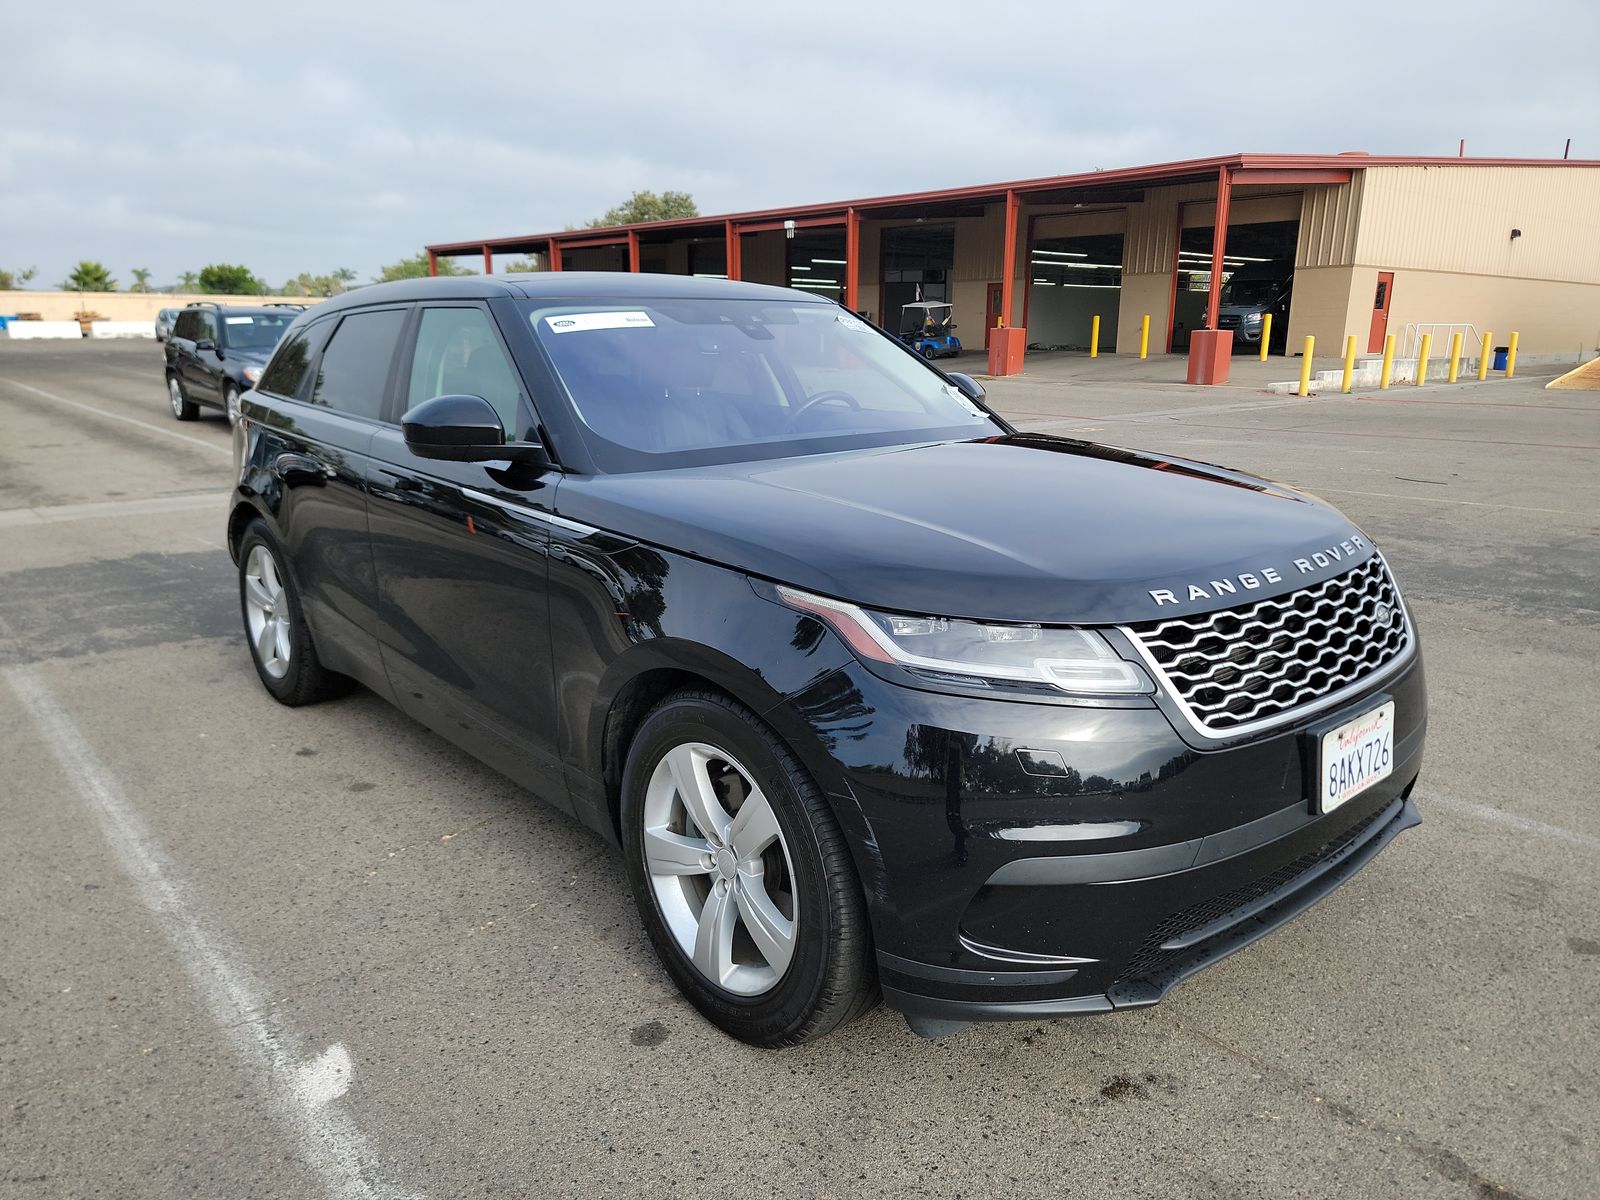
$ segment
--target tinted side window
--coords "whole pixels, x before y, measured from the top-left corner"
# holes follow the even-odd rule
[[[199,327],[196,337],[200,339],[209,339],[215,343],[218,339],[217,326],[215,316],[210,312],[200,311],[195,314],[199,323]]]
[[[174,328],[174,336],[192,340],[196,338],[198,323],[198,313],[193,310],[185,310],[179,313]]]
[[[405,317],[404,309],[350,314],[340,323],[321,359],[309,401],[338,411],[373,419],[381,419],[385,386],[394,352]]]
[[[258,386],[259,390],[292,398],[300,398],[305,386],[310,362],[325,341],[334,323],[330,321],[324,321],[292,334],[279,346]]]
[[[432,308],[423,310],[417,334],[406,403],[408,408],[440,395],[475,395],[484,398],[495,408],[508,439],[518,438],[523,424],[520,408],[521,388],[517,374],[505,354],[486,314],[477,308]]]

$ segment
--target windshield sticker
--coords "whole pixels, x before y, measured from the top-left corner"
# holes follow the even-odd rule
[[[245,316],[237,317],[231,316],[224,318],[226,324],[230,325],[253,324],[254,318],[250,316]]]
[[[841,313],[836,318],[837,322],[849,330],[857,332],[871,332],[871,327],[861,320],[846,313]]]
[[[611,311],[605,312],[566,314],[546,317],[545,322],[552,333],[561,334],[588,330],[642,327],[654,327],[654,323],[645,311]]]

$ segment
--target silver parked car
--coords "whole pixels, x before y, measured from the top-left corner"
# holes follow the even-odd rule
[[[158,341],[164,342],[171,336],[177,316],[180,310],[176,308],[161,308],[158,313],[155,320],[155,335]]]

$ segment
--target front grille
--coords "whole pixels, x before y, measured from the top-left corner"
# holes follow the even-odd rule
[[[1222,736],[1273,723],[1361,681],[1403,656],[1411,639],[1400,598],[1380,555],[1374,554],[1352,570],[1296,592],[1231,609],[1140,624],[1127,629],[1199,730],[1213,736]]]
[[[1259,879],[1170,915],[1154,928],[1118,976],[1111,990],[1114,998],[1128,1000],[1159,995],[1192,963],[1205,957],[1205,951],[1219,939],[1225,939],[1242,922],[1289,897],[1299,890],[1301,877],[1350,851],[1382,817],[1393,818],[1400,804],[1396,802],[1380,808],[1333,838]],[[1203,940],[1173,949],[1163,949],[1165,943],[1184,940],[1186,936],[1214,924],[1218,927]]]

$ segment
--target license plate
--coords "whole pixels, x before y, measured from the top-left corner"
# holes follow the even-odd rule
[[[1330,812],[1393,772],[1395,703],[1391,701],[1324,734],[1321,741],[1318,812]]]

